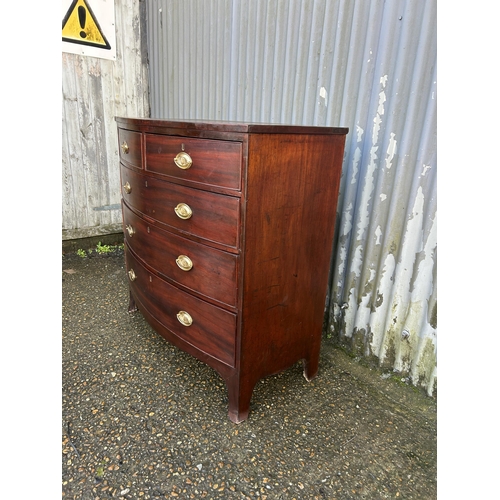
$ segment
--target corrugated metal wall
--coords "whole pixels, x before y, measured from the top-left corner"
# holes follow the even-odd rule
[[[358,355],[375,359],[382,367],[392,368],[433,394],[436,384],[436,263],[437,253],[436,230],[436,0],[341,0],[147,0],[147,16],[152,118],[216,119],[350,127],[344,160],[326,325],[328,332]]]
[[[137,0],[125,0],[115,4],[116,46],[116,61],[62,52],[62,172],[63,192],[62,209],[62,240],[68,240],[121,231],[120,187],[117,131],[115,115],[149,117],[147,50],[145,30],[141,23],[145,18],[145,4]]]

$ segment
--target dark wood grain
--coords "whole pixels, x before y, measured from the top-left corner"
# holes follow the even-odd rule
[[[329,134],[340,135],[346,135],[350,129],[343,127],[338,127],[318,126],[252,122],[215,120],[211,121],[199,120],[163,120],[159,119],[114,117],[120,127],[145,132],[168,134],[175,134],[181,136],[195,136],[196,132],[207,131],[212,137],[217,135],[220,132],[224,134],[226,139],[232,138],[231,134],[235,133],[242,134],[254,133],[271,134],[277,133],[319,135]]]
[[[118,130],[119,149],[120,160],[136,168],[142,168],[142,134],[137,132],[121,129]],[[125,143],[128,148],[126,153],[122,147]]]
[[[147,270],[127,247],[126,254],[127,271],[133,270],[136,277],[130,284],[131,291],[136,300],[147,308],[150,313],[171,332],[200,351],[209,355],[229,366],[234,366],[235,354],[236,315],[221,308],[211,305],[176,288]],[[193,322],[191,326],[183,326],[177,319],[178,311],[186,311],[192,316]]]
[[[202,296],[205,300],[218,302],[235,310],[237,305],[236,285],[237,261],[239,256],[211,248],[163,230],[145,220],[130,209],[123,202],[123,217],[125,226],[131,228],[132,233],[125,229],[125,238],[128,246],[139,256],[142,261],[151,267],[159,274],[190,292]],[[193,263],[192,269],[188,271],[181,270],[175,262],[179,255],[187,255]]]
[[[146,151],[145,164],[146,171],[152,171],[173,178],[195,183],[202,183],[208,185],[224,187],[235,190],[239,190],[241,186],[242,143],[205,139],[194,139],[175,136],[168,136],[152,134],[145,134],[145,147]],[[193,162],[192,166],[186,170],[181,169],[174,163],[174,159],[181,150],[189,154]]]
[[[216,242],[235,248],[238,246],[239,223],[239,199],[237,198],[177,185],[149,176],[142,175],[132,170],[122,166],[121,172],[122,180],[122,197],[131,206],[144,214],[177,230],[187,235],[194,235],[205,240]],[[180,203],[185,203],[193,210],[192,218],[186,220],[180,219],[176,214],[174,209]],[[127,181],[131,187],[131,193],[125,192],[123,186]]]
[[[317,374],[330,259],[343,151],[344,138],[325,135],[291,135],[287,134],[253,135],[249,139],[249,156],[245,229],[242,311],[241,327],[239,337],[240,374],[231,382],[235,387],[228,389],[233,392],[232,417],[235,422],[246,417],[254,384],[262,377],[281,371],[300,360],[304,361],[304,375],[309,381]]]
[[[258,379],[279,372],[302,360],[305,379],[310,380],[317,375],[327,286],[345,139],[346,128],[219,122],[126,119],[116,118],[119,126],[142,133],[148,147],[143,155],[149,174],[145,175],[121,165],[122,184],[129,181],[133,190],[129,195],[122,190],[124,221],[140,231],[126,240],[135,253],[127,251],[127,266],[139,267],[139,277],[130,287],[132,308],[137,306],[152,326],[166,339],[212,366],[224,379],[228,388],[229,418],[238,424],[248,417],[253,389]],[[165,163],[174,153],[179,142],[193,153],[193,159],[206,171],[178,173]],[[171,313],[183,304],[195,307],[197,330],[177,324]],[[196,258],[199,274],[187,274],[175,268],[175,255],[182,248]],[[193,217],[186,222],[177,218],[172,208],[179,202],[187,203],[193,208]]]

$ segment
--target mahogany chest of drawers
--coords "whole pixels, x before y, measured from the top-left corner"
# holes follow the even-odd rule
[[[215,369],[225,381],[228,390],[229,418],[237,424],[247,418],[253,389],[258,379],[280,372],[303,359],[305,379],[310,380],[317,374],[338,193],[347,128],[297,126],[227,122],[177,121],[117,118],[121,173],[123,220],[130,293],[130,312],[139,309],[151,326],[167,340]]]

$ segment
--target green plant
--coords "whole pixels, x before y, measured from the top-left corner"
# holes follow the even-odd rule
[[[102,245],[100,241],[97,245],[96,249],[97,253],[102,254],[109,253],[113,251],[115,249],[108,245]]]
[[[96,469],[96,475],[98,478],[102,478],[104,475],[104,463],[101,463]]]
[[[78,249],[76,253],[77,253],[77,255],[83,258],[85,258],[87,255],[85,251],[86,250],[80,249]]]

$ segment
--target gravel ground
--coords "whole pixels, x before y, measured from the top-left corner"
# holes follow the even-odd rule
[[[136,499],[194,498],[253,499],[432,499],[437,498],[436,400],[390,375],[364,366],[350,358],[325,338],[323,342],[318,378],[308,384],[303,377],[301,364],[259,382],[254,391],[249,419],[238,426],[227,419],[227,396],[224,382],[211,368],[169,344],[149,327],[140,313],[127,314],[128,294],[123,252],[119,250],[109,255],[82,258],[74,254],[63,255],[62,290],[62,498],[84,500],[113,498]]]

